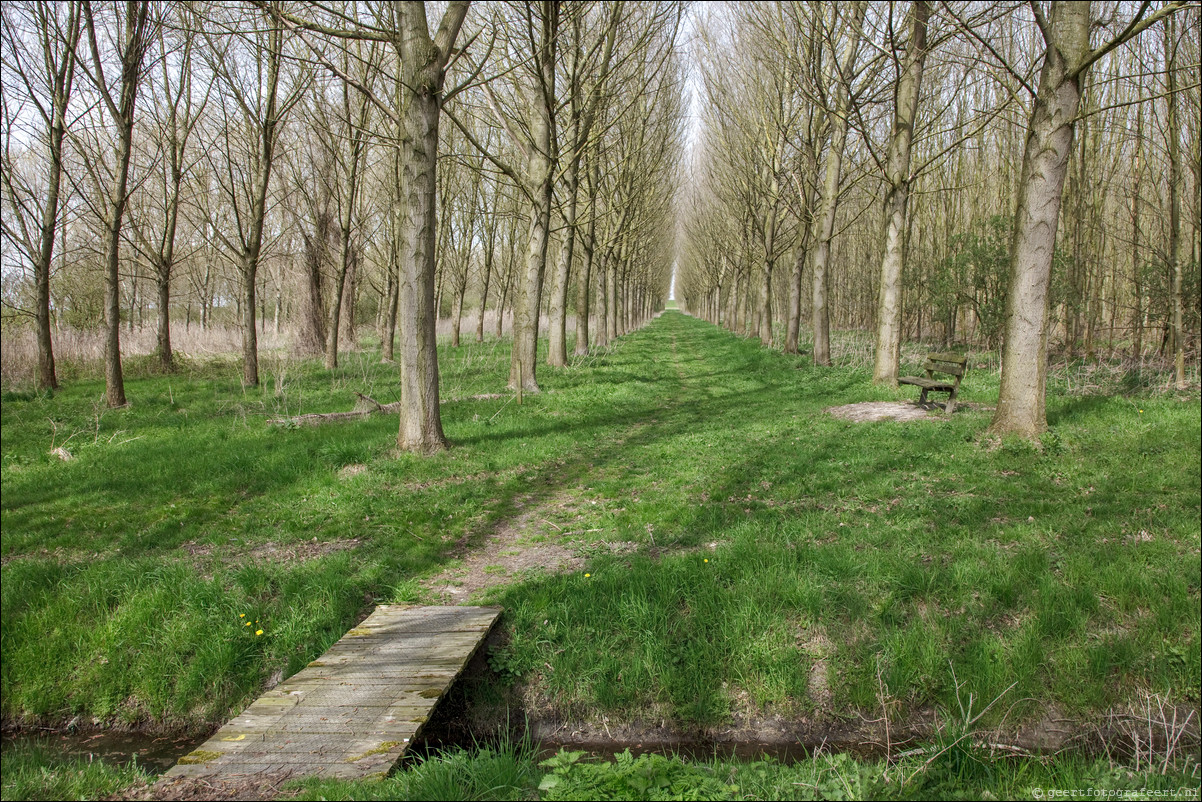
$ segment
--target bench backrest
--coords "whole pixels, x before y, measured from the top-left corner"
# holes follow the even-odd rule
[[[965,372],[966,362],[966,357],[951,353],[944,353],[932,352],[927,355],[927,360],[924,367],[929,376],[934,372],[955,376],[957,385]]]

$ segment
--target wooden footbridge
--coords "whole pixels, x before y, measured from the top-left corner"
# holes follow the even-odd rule
[[[165,784],[195,779],[208,783],[253,782],[255,777],[295,777],[319,774],[326,777],[359,778],[387,773],[416,738],[436,704],[463,669],[499,617],[500,607],[415,607],[383,605],[299,673],[263,695],[196,750],[181,758],[163,777]]]

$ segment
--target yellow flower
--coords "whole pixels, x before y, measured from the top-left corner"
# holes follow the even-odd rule
[[[704,561],[706,563],[710,562],[709,561],[708,558],[705,558]]]
[[[245,618],[245,613],[240,613],[239,616],[241,618]]]
[[[260,636],[263,634],[263,630],[262,629],[258,629],[255,634],[257,635],[255,636]]]
[[[249,621],[247,621],[244,625],[248,627],[251,626],[251,622]]]
[[[585,573],[584,576],[585,578],[589,578],[591,577],[591,573]]]

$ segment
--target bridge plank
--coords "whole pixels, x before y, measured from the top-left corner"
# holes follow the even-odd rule
[[[253,775],[363,777],[388,771],[415,740],[440,698],[455,680],[502,613],[499,607],[413,607],[382,604],[365,620],[297,674],[262,695],[200,747],[184,757],[162,777],[166,784],[194,777],[227,782]]]

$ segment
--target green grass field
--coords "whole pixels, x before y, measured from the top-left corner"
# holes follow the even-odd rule
[[[899,723],[927,710],[965,721],[996,700],[978,725],[1008,729],[1054,713],[1080,723],[1155,697],[1197,711],[1200,691],[1200,409],[1197,395],[1084,395],[1055,380],[1048,398],[1049,432],[1040,447],[985,436],[998,379],[986,355],[971,358],[957,414],[918,422],[854,423],[827,415],[826,408],[855,402],[910,399],[915,393],[872,387],[867,370],[849,365],[821,370],[673,311],[566,370],[538,368],[543,392],[518,406],[506,390],[509,344],[492,340],[441,351],[444,426],[454,448],[430,459],[394,453],[396,418],[381,416],[317,427],[267,425],[267,418],[351,409],[356,390],[385,403],[396,399],[395,371],[370,352],[348,354],[337,372],[269,356],[263,388],[245,390],[232,363],[193,364],[177,375],[128,378],[129,409],[105,410],[100,382],[78,381],[52,396],[6,394],[2,404],[3,714],[6,724],[60,724],[74,717],[105,724],[200,730],[238,711],[273,674],[290,675],[325,650],[376,602],[436,602],[432,583],[509,531],[512,551],[550,544],[573,556],[569,571],[505,572],[472,600],[505,605],[504,640],[473,692],[547,718],[585,721],[668,721],[686,729],[766,716],[844,722],[886,714]]]

